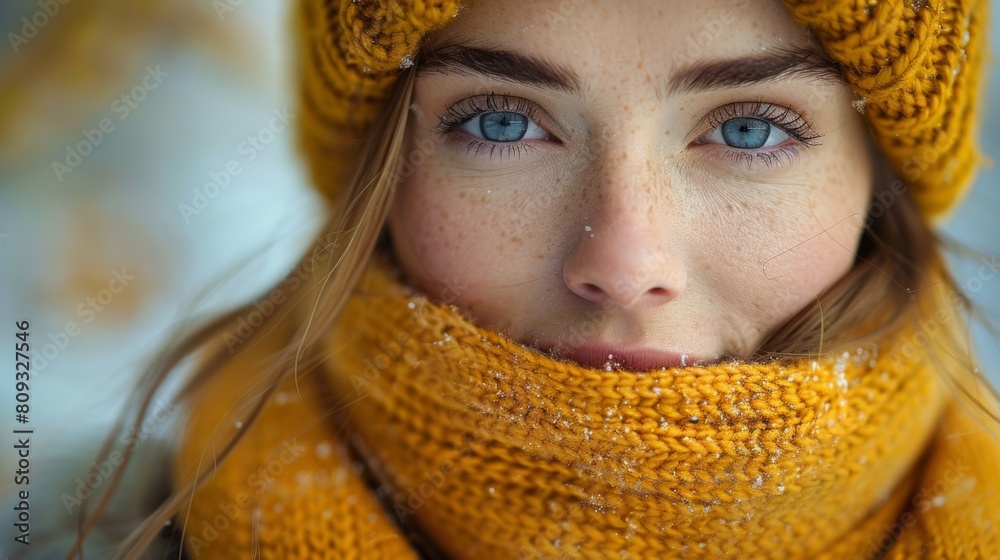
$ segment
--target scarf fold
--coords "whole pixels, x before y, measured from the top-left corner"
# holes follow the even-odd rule
[[[646,372],[602,371],[556,360],[466,320],[456,309],[432,303],[403,285],[387,262],[375,257],[325,342],[324,367],[286,382],[213,479],[196,493],[184,525],[186,546],[194,558],[245,558],[255,549],[265,558],[406,558],[422,554],[450,558],[989,558],[999,554],[1000,501],[995,466],[1000,459],[996,443],[957,409],[920,353],[901,351],[908,332],[882,347],[868,346],[827,358],[756,364],[738,362]],[[245,351],[211,384],[195,409],[175,464],[178,482],[184,481],[217,450],[245,411],[230,409],[281,342],[272,334]]]

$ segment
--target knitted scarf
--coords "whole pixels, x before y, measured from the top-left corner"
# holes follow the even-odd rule
[[[996,443],[958,410],[918,352],[902,349],[913,338],[902,332],[894,344],[860,348],[828,358],[756,364],[734,362],[645,372],[591,369],[556,360],[469,321],[453,308],[433,303],[405,286],[388,263],[375,257],[325,342],[324,366],[286,381],[214,476],[198,490],[183,520],[185,543],[192,558],[392,558],[435,557],[454,558],[995,558],[1000,552],[1000,504],[995,467],[1000,458]],[[265,366],[265,360],[286,341],[272,332],[248,347],[208,387],[191,418],[175,464],[178,484],[189,484],[192,473],[210,462],[246,411],[233,406]]]

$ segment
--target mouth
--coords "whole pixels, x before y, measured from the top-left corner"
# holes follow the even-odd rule
[[[704,365],[714,360],[689,353],[666,351],[646,347],[624,348],[619,345],[600,343],[591,343],[577,346],[568,346],[540,347],[545,352],[556,359],[571,361],[586,367],[608,371],[621,370],[640,372],[695,365]]]

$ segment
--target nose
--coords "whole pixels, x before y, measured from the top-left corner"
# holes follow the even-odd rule
[[[625,307],[647,307],[665,304],[679,297],[686,285],[686,270],[677,250],[681,240],[669,234],[668,221],[678,217],[668,215],[670,207],[656,191],[667,186],[657,184],[649,172],[637,173],[638,169],[619,166],[618,171],[597,173],[596,201],[591,207],[597,211],[588,215],[597,217],[579,226],[579,238],[565,261],[563,271],[565,284],[575,294],[596,304],[612,303]]]

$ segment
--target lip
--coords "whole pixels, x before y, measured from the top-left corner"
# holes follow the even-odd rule
[[[620,345],[605,343],[590,343],[576,346],[558,345],[547,350],[554,358],[570,360],[586,367],[606,370],[619,369],[637,372],[692,365],[707,362],[705,358],[694,354],[660,350],[644,347],[624,348]]]

